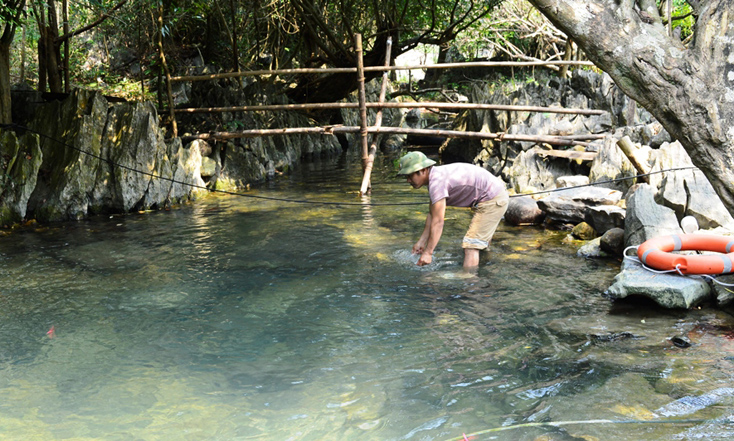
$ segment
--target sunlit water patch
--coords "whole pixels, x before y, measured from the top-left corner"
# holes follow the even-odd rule
[[[602,295],[619,268],[619,261],[578,258],[573,245],[564,243],[565,233],[502,225],[476,273],[463,271],[460,241],[471,217],[466,211],[449,209],[443,238],[431,265],[418,267],[411,248],[424,226],[428,195],[396,178],[388,161],[375,170],[373,196],[361,199],[355,192],[361,180],[358,162],[343,159],[306,165],[294,174],[250,192],[270,199],[214,195],[168,212],[98,218],[89,221],[24,229],[0,239],[0,439],[365,440],[444,440],[461,438],[518,440],[592,438],[608,440],[729,439],[732,429],[722,419],[731,416],[734,358],[734,322],[728,312],[705,307],[690,311],[665,311],[643,303],[612,303]],[[685,335],[694,345],[683,350],[669,341],[673,335]],[[686,425],[656,424],[661,418],[694,420]],[[321,201],[329,204],[288,203],[276,199]],[[619,421],[625,424],[595,423],[591,420]],[[573,419],[576,424],[545,426]]]

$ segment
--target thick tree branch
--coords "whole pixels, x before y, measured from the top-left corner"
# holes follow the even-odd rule
[[[734,15],[734,6],[726,0],[712,0],[701,4],[692,43],[687,49],[678,39],[668,36],[665,28],[659,19],[649,22],[644,19],[631,1],[579,0],[530,0],[539,10],[578,44],[592,61],[612,77],[620,89],[648,110],[674,138],[680,141],[696,166],[703,170],[730,213],[734,214],[734,116],[734,83],[730,78],[734,73],[734,63],[729,63],[729,54],[734,53],[734,30],[730,25],[730,17]]]

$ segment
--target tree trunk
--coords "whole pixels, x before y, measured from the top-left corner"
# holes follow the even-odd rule
[[[12,123],[11,106],[10,81],[10,49],[12,38],[7,41],[4,39],[0,39],[0,124],[8,124]]]
[[[692,43],[687,48],[676,38],[669,36],[656,8],[638,9],[634,1],[586,0],[529,0],[550,20],[576,42],[593,62],[612,77],[620,89],[649,111],[675,139],[679,140],[690,156],[694,164],[704,172],[729,212],[734,216],[734,80],[729,76],[734,75],[734,66],[729,59],[729,54],[734,54],[734,28],[730,24],[730,19],[734,14],[734,3],[724,0],[712,0],[701,3]]]
[[[50,92],[55,93],[63,93],[62,71],[60,67],[61,59],[61,43],[58,39],[59,35],[57,9],[55,4],[55,0],[48,0],[44,10],[47,14],[47,20],[44,28],[40,30],[40,39],[44,39],[45,72]],[[41,55],[39,47],[39,60]]]
[[[64,92],[69,93],[70,91],[70,74],[69,70],[70,62],[70,38],[68,38],[63,41],[64,55],[63,62],[61,63],[63,74]],[[64,35],[68,35],[69,31],[68,4],[68,0],[63,0],[62,4],[63,22],[63,29]]]
[[[426,71],[424,79],[425,84],[424,87],[435,87],[439,80],[443,72],[436,69],[430,69]],[[447,62],[448,55],[450,47],[452,40],[448,40],[450,41],[445,41],[438,44],[439,50],[437,57],[436,64],[443,64]]]

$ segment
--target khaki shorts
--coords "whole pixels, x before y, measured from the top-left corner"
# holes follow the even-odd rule
[[[508,207],[509,195],[507,191],[503,191],[491,200],[480,203],[472,207],[473,217],[468,230],[462,242],[462,248],[475,249],[483,250],[487,248],[495,232],[500,221],[504,215]]]

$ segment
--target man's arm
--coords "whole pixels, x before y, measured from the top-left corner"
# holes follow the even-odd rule
[[[430,233],[431,220],[430,207],[429,203],[429,212],[426,218],[424,229],[419,239],[413,247],[412,254],[422,254],[423,250],[424,250],[428,240]]]
[[[425,229],[418,244],[425,243],[425,247],[419,251],[421,256],[416,264],[420,266],[426,265],[432,263],[432,255],[439,241],[443,231],[446,203],[445,198],[434,203],[430,204],[429,214],[427,216]],[[425,233],[428,233],[425,241],[424,240]]]

